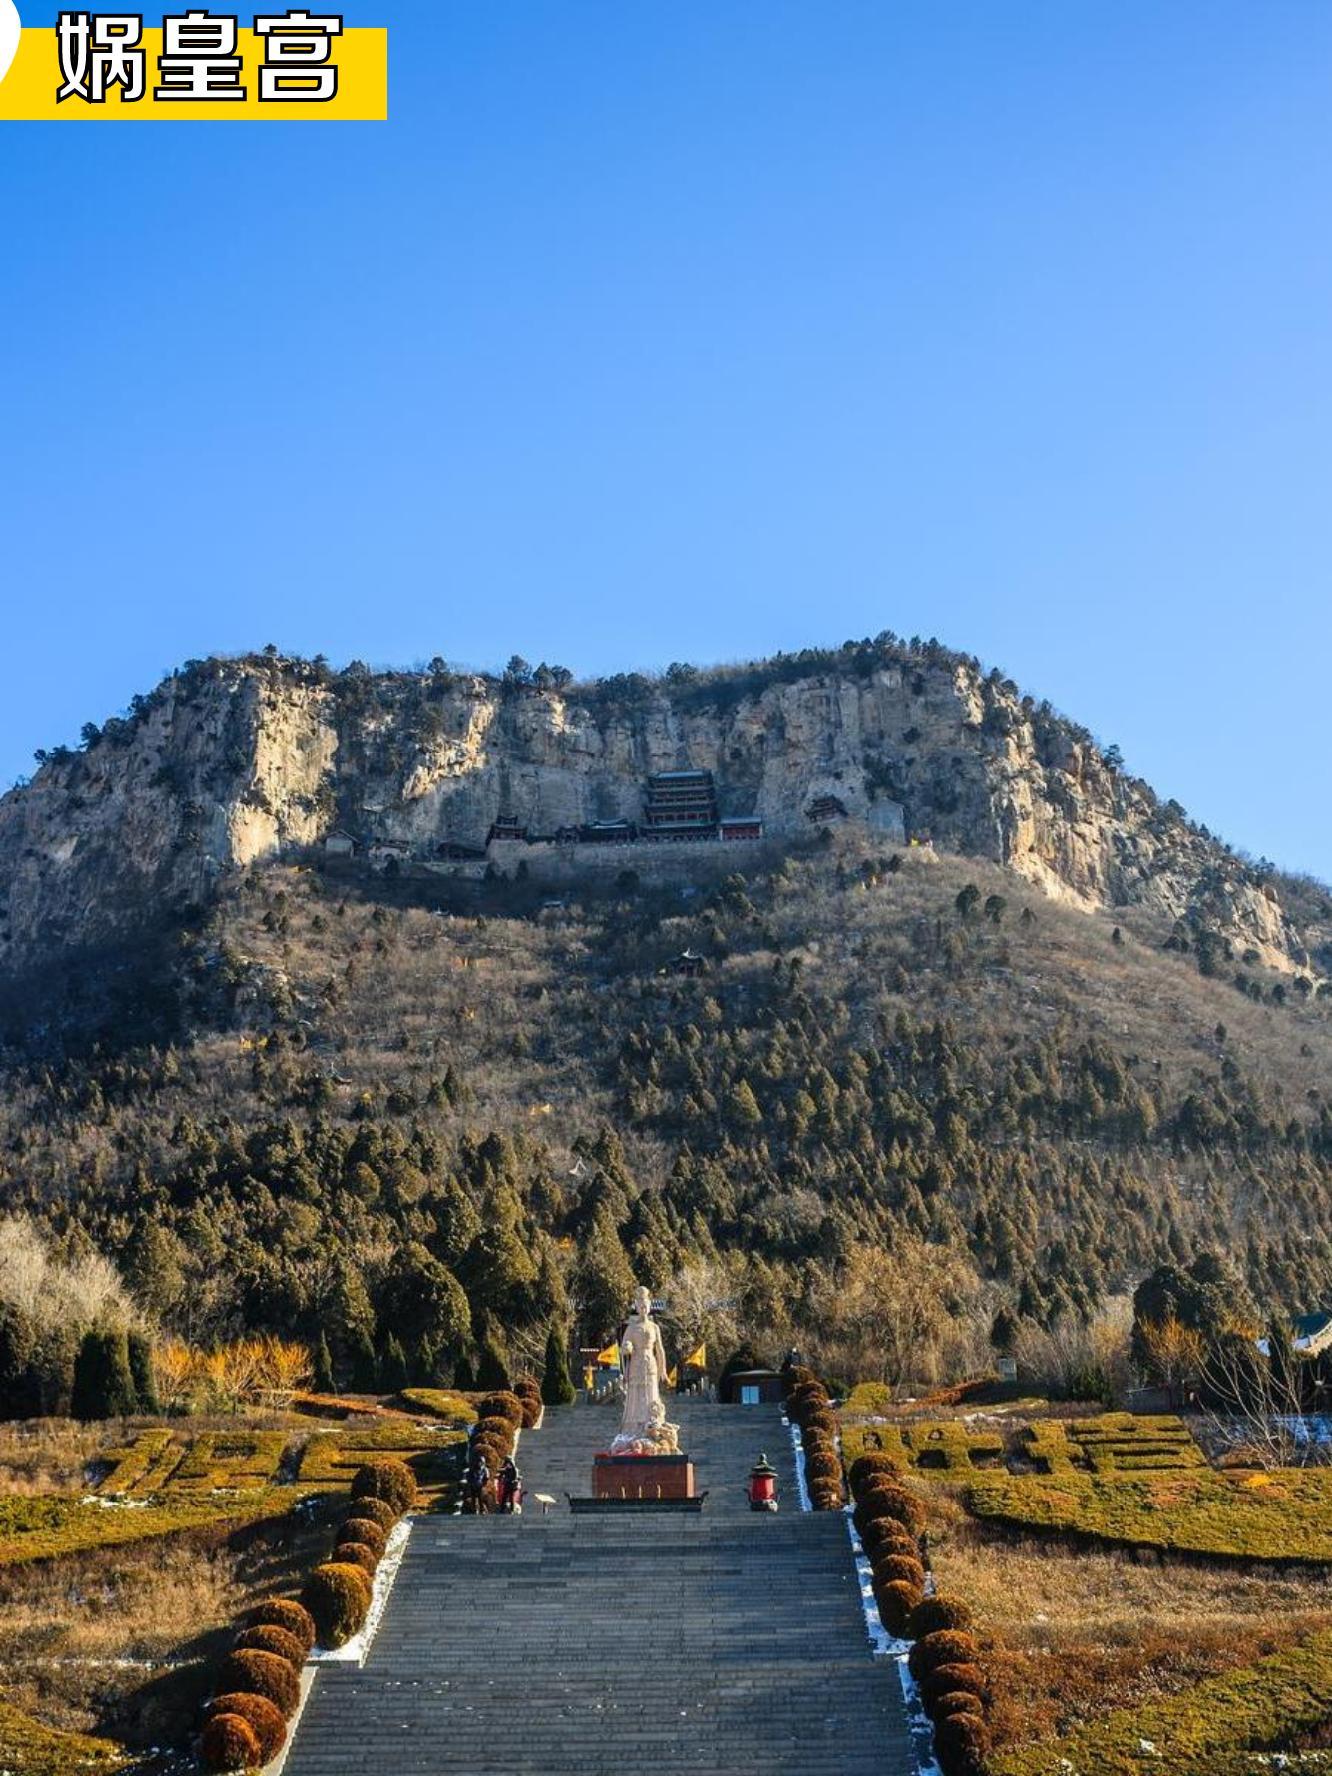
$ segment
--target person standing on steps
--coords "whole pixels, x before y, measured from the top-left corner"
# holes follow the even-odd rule
[[[518,1501],[521,1481],[521,1477],[512,1456],[508,1455],[505,1459],[499,1471],[497,1486],[498,1509],[503,1514],[513,1514]]]
[[[487,1491],[490,1481],[490,1472],[484,1454],[478,1451],[472,1455],[464,1479],[464,1510],[465,1514],[482,1515],[487,1514]]]

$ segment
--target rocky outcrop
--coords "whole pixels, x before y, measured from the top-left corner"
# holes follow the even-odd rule
[[[903,655],[847,669],[644,686],[618,698],[607,685],[579,694],[446,674],[332,674],[298,663],[267,659],[201,663],[168,680],[81,752],[49,757],[32,781],[0,800],[0,966],[31,962],[52,949],[126,934],[146,912],[205,902],[219,877],[346,827],[361,840],[398,839],[424,860],[452,841],[480,846],[501,813],[537,835],[608,818],[640,819],[647,775],[685,767],[714,772],[722,813],[759,816],[774,839],[810,831],[810,809],[840,807],[851,821],[999,861],[1047,893],[1086,907],[1144,905],[1211,927],[1279,969],[1303,967],[1305,949],[1269,883],[1104,759],[1090,738],[963,658]]]

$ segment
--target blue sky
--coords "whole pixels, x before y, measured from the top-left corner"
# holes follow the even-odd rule
[[[895,628],[976,652],[1123,748],[1129,764],[1239,846],[1332,878],[1326,675],[1332,628],[1332,10],[1314,0],[975,0],[635,0],[369,0],[347,20],[391,27],[392,117],[387,125],[0,126],[0,584],[8,669],[0,709],[0,780],[192,655],[262,646],[403,665],[432,656],[495,665],[515,651],[589,672],[744,657]]]

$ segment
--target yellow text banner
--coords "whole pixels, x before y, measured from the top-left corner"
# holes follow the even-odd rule
[[[348,28],[334,41],[330,63],[338,70],[335,96],[320,102],[261,99],[259,72],[265,61],[265,39],[243,28],[237,34],[236,53],[242,60],[240,79],[246,97],[238,99],[155,98],[164,31],[146,27],[142,34],[146,76],[144,97],[125,103],[121,87],[110,87],[103,102],[92,103],[80,97],[56,98],[63,81],[55,29],[24,29],[10,71],[0,84],[0,121],[210,121],[256,122],[383,121],[388,115],[388,32],[380,28]]]

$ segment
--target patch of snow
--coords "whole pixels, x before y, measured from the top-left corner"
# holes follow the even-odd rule
[[[287,1732],[282,1746],[276,1756],[264,1770],[261,1776],[280,1776],[290,1754],[297,1728],[314,1685],[315,1673],[308,1663],[301,1673],[300,1695],[296,1710],[287,1725]]]
[[[807,1513],[813,1509],[808,1489],[802,1437],[799,1428],[783,1414],[782,1422],[788,1429],[792,1444],[796,1475],[799,1510]]]
[[[1278,1420],[1279,1425],[1291,1435],[1298,1444],[1321,1446],[1332,1443],[1332,1418],[1325,1415],[1310,1415],[1302,1417],[1282,1418]]]
[[[873,1593],[872,1572],[848,1506],[845,1515],[872,1657],[889,1657],[895,1662],[903,1696],[908,1731],[919,1776],[943,1776],[933,1752],[933,1727],[924,1707],[922,1695],[908,1664],[911,1641],[893,1636],[883,1625]],[[927,1575],[927,1592],[934,1589],[933,1575]]]
[[[315,1649],[309,1657],[313,1664],[363,1663],[374,1638],[411,1533],[411,1519],[404,1519],[397,1524],[389,1535],[384,1556],[376,1572],[372,1592],[372,1600],[365,1624],[359,1633],[341,1647],[334,1649]]]
[[[896,1664],[903,1695],[907,1726],[918,1776],[943,1776],[934,1755],[932,1723],[926,1713],[919,1688],[907,1665],[911,1642],[891,1635],[883,1625],[873,1593],[872,1571],[854,1524],[852,1506],[848,1503],[843,1513],[851,1545],[859,1591],[872,1657],[891,1657]],[[800,1430],[783,1413],[783,1422],[789,1430],[794,1454],[800,1508],[804,1513],[812,1510],[806,1479],[804,1453]],[[927,1574],[926,1592],[934,1591],[933,1576]]]

